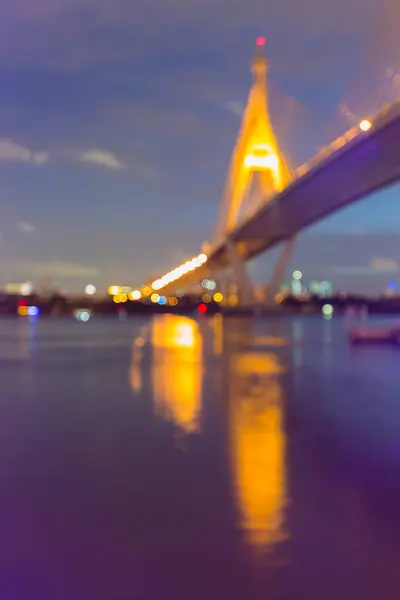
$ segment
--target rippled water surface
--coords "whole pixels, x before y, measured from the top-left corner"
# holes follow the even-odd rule
[[[253,321],[216,318],[195,320],[176,316],[158,316],[150,320],[96,320],[83,324],[72,320],[0,321],[0,378],[1,509],[0,587],[3,600],[126,600],[135,598],[187,600],[322,599],[398,599],[400,585],[400,349],[385,347],[351,349],[347,344],[345,320],[325,321],[317,317]]]

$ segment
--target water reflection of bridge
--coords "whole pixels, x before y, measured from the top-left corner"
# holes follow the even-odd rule
[[[180,435],[202,434],[202,427],[204,350],[206,345],[212,352],[219,374],[213,392],[213,398],[220,398],[225,408],[222,412],[227,421],[224,425],[226,436],[226,446],[225,451],[231,475],[231,488],[237,511],[240,526],[249,545],[259,551],[264,551],[284,539],[284,511],[286,503],[285,454],[285,440],[282,421],[282,392],[280,377],[283,370],[276,355],[269,349],[262,347],[258,338],[256,351],[249,330],[232,330],[219,315],[201,326],[190,318],[166,315],[155,318],[145,338],[142,334],[134,340],[131,374],[131,384],[133,391],[137,394],[143,344],[150,343],[153,353],[150,367],[155,415],[160,419],[173,423]]]

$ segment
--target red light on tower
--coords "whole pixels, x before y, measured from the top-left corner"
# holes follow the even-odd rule
[[[256,45],[260,47],[266,46],[265,45],[266,41],[265,37],[261,36],[260,36],[256,38]]]

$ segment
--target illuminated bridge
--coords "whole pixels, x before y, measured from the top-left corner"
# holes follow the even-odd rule
[[[318,153],[311,161],[294,171],[280,148],[274,133],[268,111],[267,78],[267,62],[263,52],[264,38],[258,38],[256,55],[252,64],[254,79],[237,142],[232,157],[216,231],[211,243],[194,258],[178,266],[152,283],[153,290],[168,295],[174,293],[177,288],[184,288],[229,267],[233,270],[242,304],[251,304],[253,300],[252,286],[245,269],[245,261],[286,240],[283,253],[278,261],[270,287],[274,292],[280,283],[290,256],[294,238],[301,230],[330,214],[400,179],[400,100],[381,109],[378,113],[368,116],[356,126]],[[241,215],[245,199],[250,197],[251,211]]]

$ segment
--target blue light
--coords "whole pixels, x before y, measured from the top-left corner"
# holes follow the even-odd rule
[[[161,305],[165,305],[167,302],[167,298],[164,296],[160,296],[159,301],[158,299],[158,304]]]
[[[38,316],[40,311],[38,307],[34,306],[29,306],[28,309],[28,315],[31,316]]]
[[[388,289],[392,290],[396,290],[397,288],[398,287],[396,282],[392,281],[393,282],[389,282],[388,287]]]

